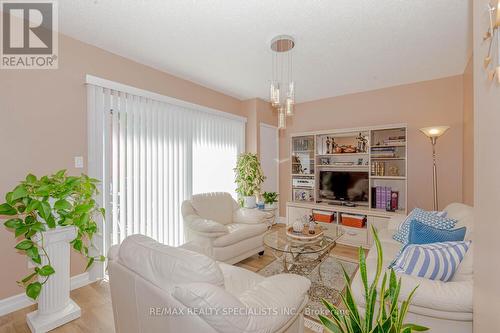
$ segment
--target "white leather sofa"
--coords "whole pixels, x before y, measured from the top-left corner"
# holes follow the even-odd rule
[[[414,287],[419,286],[415,295],[406,320],[408,322],[419,324],[429,327],[431,333],[444,333],[448,332],[459,333],[472,333],[473,307],[473,253],[474,243],[470,247],[453,278],[450,282],[444,282],[415,277],[403,274],[397,274],[402,280],[402,286],[400,300],[405,300]],[[401,243],[393,240],[392,236],[396,231],[400,223],[404,220],[405,216],[394,217],[390,222],[388,229],[378,230],[383,252],[383,266],[387,268],[400,251]],[[448,212],[447,216],[458,220],[456,227],[467,226],[466,239],[473,239],[473,208],[460,203],[452,203],[443,210]],[[362,283],[359,270],[352,282],[354,295],[358,304],[365,306]],[[377,252],[374,244],[367,256],[367,261],[369,282],[373,278],[376,266]]]
[[[189,244],[189,248],[223,262],[233,264],[258,253],[263,254],[264,249],[263,236],[269,227],[268,220],[272,218],[271,214],[254,209],[248,209],[240,208],[238,204],[229,193],[216,192],[193,195],[191,199],[183,202],[182,209],[186,240]]]
[[[241,268],[218,262],[207,256],[181,248],[170,247],[159,243],[148,237],[141,235],[133,235],[126,238],[121,245],[112,247],[108,255],[108,269],[116,333],[158,332],[193,333],[281,332],[292,333],[304,332],[303,309],[308,300],[307,293],[311,282],[303,277],[291,274],[281,274],[266,278]]]

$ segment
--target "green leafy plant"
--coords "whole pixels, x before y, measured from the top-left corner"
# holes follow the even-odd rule
[[[235,183],[236,181],[237,187],[236,192],[241,196],[252,196],[258,194],[260,191],[260,187],[265,179],[265,177],[261,168],[260,162],[256,154],[248,153],[243,153],[238,158],[236,167],[234,169],[236,176]]]
[[[364,313],[359,310],[352,293],[351,285],[351,280],[344,268],[343,271],[346,284],[346,293],[342,297],[342,302],[347,310],[345,314],[337,307],[325,300],[321,300],[331,314],[332,318],[320,315],[319,317],[324,327],[334,333],[410,333],[414,331],[427,331],[428,328],[414,324],[404,323],[408,309],[417,287],[412,291],[406,300],[399,305],[398,300],[401,287],[401,278],[397,279],[393,270],[391,269],[389,275],[385,271],[381,283],[380,292],[377,292],[377,287],[381,276],[383,259],[382,248],[375,228],[372,225],[372,230],[374,237],[378,256],[377,261],[376,273],[372,283],[368,285],[365,253],[363,249],[359,247],[359,268],[364,290],[365,300],[365,309]],[[377,303],[378,301],[378,311],[376,311]]]
[[[264,192],[262,195],[265,204],[272,204],[277,202],[278,201],[277,199],[279,195],[278,193],[274,192]]]
[[[93,197],[99,193],[96,186],[99,181],[82,174],[78,177],[66,175],[66,170],[62,170],[50,176],[44,176],[39,179],[30,173],[23,181],[4,197],[6,202],[0,205],[0,215],[12,216],[3,224],[9,229],[13,230],[15,238],[19,240],[15,248],[23,253],[37,265],[30,274],[21,279],[18,284],[25,289],[27,296],[36,300],[40,293],[43,286],[55,272],[43,244],[43,231],[61,226],[76,226],[78,235],[71,242],[72,248],[85,256],[87,260],[86,271],[96,260],[105,261],[104,256],[89,256],[89,248],[93,248],[92,237],[98,230],[96,219],[99,214],[104,216],[104,208],[99,208]],[[46,257],[46,264],[42,265],[42,256]]]

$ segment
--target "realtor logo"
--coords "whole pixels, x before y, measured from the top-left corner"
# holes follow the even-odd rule
[[[16,1],[0,1],[0,10],[2,13],[1,34],[1,57],[0,68],[5,69],[58,69],[58,63],[57,8],[57,2],[50,0],[41,1],[39,0],[32,0],[28,2]]]

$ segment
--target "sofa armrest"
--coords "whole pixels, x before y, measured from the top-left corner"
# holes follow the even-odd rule
[[[253,288],[249,289],[238,296],[238,299],[250,309],[257,311],[263,308],[268,309],[268,315],[253,317],[249,324],[250,331],[267,332],[273,332],[277,331],[281,328],[295,316],[301,313],[308,300],[308,291],[311,285],[311,281],[304,277],[293,274],[279,274],[267,278],[256,284]]]
[[[185,217],[184,218],[184,222],[187,227],[194,232],[198,234],[206,237],[213,238],[219,237],[228,233],[229,233],[228,228],[224,225],[215,221],[207,219],[204,219],[197,215],[190,215]]]
[[[221,262],[217,262],[223,274],[224,278],[224,283],[225,289],[234,295],[238,296],[247,290],[252,288],[258,283],[266,279],[263,276],[243,268]]]
[[[263,280],[237,297],[228,290],[206,283],[193,283],[178,285],[174,288],[173,296],[188,308],[203,309],[215,309],[211,313],[200,311],[200,316],[211,326],[219,332],[227,333],[238,332],[276,332],[281,328],[302,310],[307,300],[307,293],[311,283],[309,279],[293,274],[279,274]]]
[[[239,296],[239,300],[249,308],[258,308],[264,304],[270,308],[282,308],[286,307],[291,308],[295,307],[297,308],[303,303],[307,296],[308,291],[311,285],[311,281],[304,277],[294,274],[278,274],[264,279],[251,288],[246,291]]]
[[[250,224],[257,224],[265,222],[267,220],[272,218],[272,213],[266,212],[261,211],[256,209],[250,209],[240,208],[235,210],[233,214],[233,223]]]
[[[388,225],[388,230],[393,231],[395,231],[394,232],[398,230],[400,224],[405,220],[407,216],[403,215],[395,215],[390,218]]]

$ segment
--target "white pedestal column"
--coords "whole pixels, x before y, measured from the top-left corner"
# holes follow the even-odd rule
[[[69,242],[76,237],[76,228],[71,225],[66,227],[58,227],[43,233],[43,240],[45,249],[51,261],[51,264],[55,271],[55,274],[51,275],[48,280],[43,286],[38,299],[38,310],[32,312],[27,315],[27,323],[32,332],[37,333],[46,332],[80,317],[81,313],[80,307],[70,299],[70,246]],[[42,265],[48,264],[48,259],[42,255]]]

